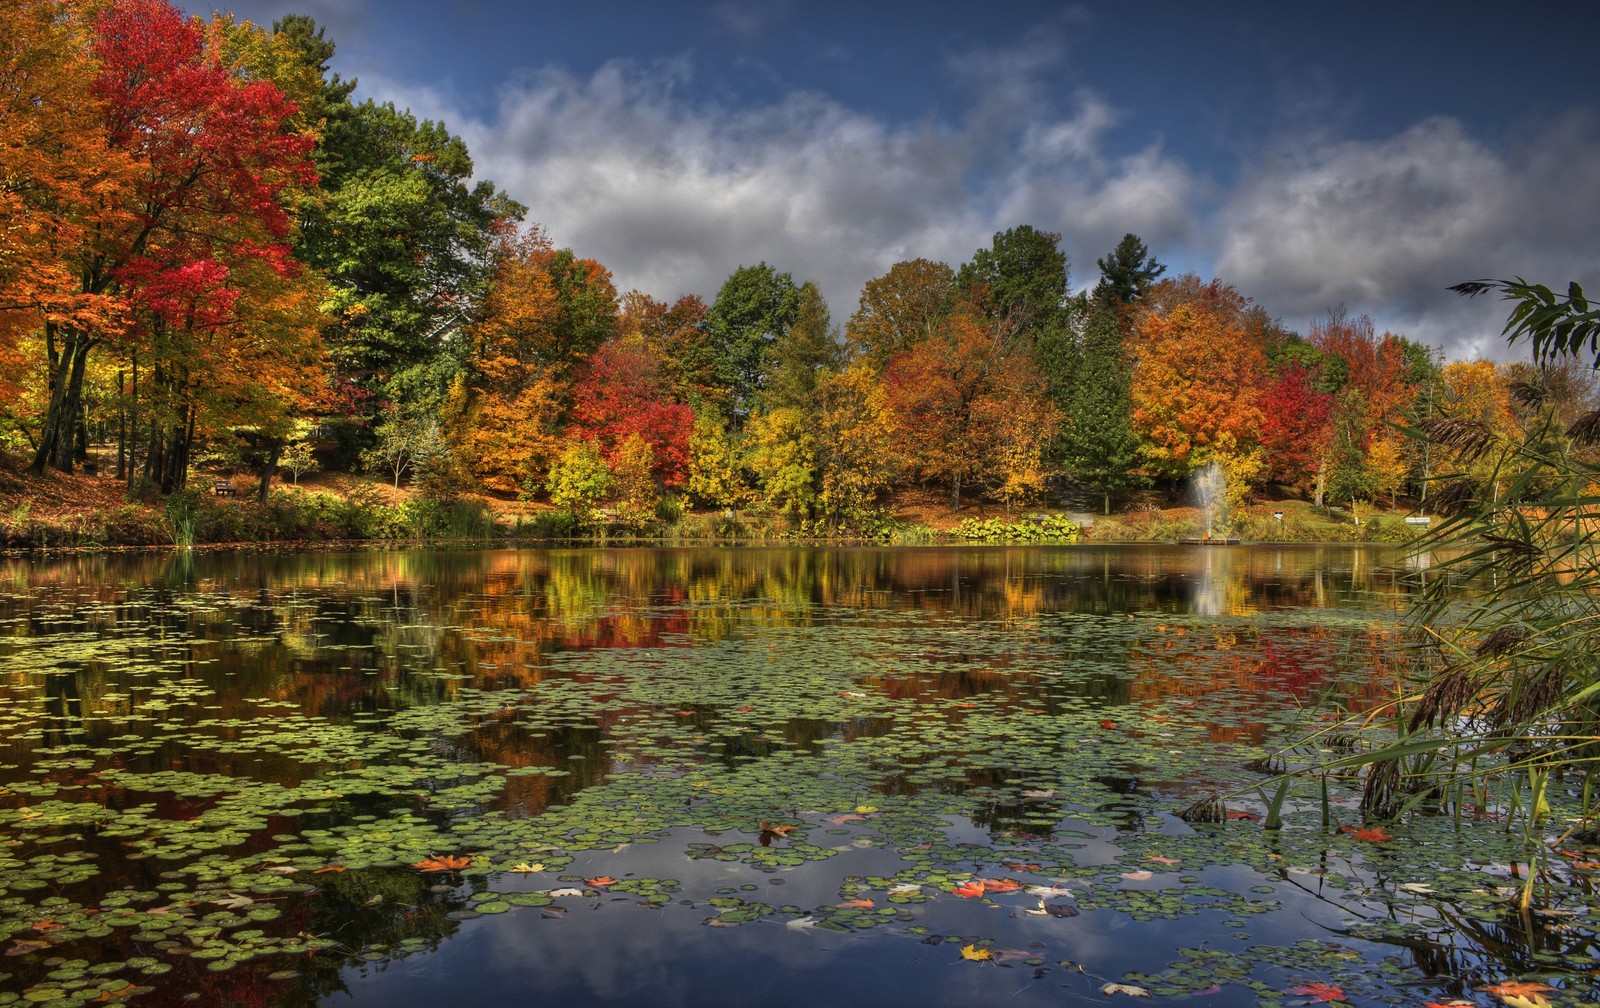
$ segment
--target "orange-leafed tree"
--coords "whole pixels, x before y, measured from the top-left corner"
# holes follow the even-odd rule
[[[1012,503],[1043,487],[1043,453],[1060,420],[1046,397],[1038,367],[1027,348],[1005,338],[1001,325],[984,321],[964,312],[948,316],[929,337],[890,361],[883,382],[901,434],[900,453],[924,480],[948,484],[952,508],[960,508],[964,488],[988,490]]]
[[[891,359],[929,336],[949,312],[955,285],[955,273],[946,263],[917,259],[895,263],[884,275],[867,282],[863,288],[857,309],[846,325],[846,346],[853,357],[866,359],[875,371],[881,373]]]
[[[1218,460],[1231,475],[1229,486],[1236,489],[1240,477],[1254,472],[1259,466],[1259,435],[1263,424],[1258,385],[1265,366],[1260,345],[1245,330],[1243,311],[1249,301],[1216,280],[1206,285],[1187,277],[1154,285],[1149,296],[1150,309],[1141,314],[1131,333],[1130,348],[1135,361],[1131,392],[1134,428],[1141,438],[1142,461],[1151,475],[1175,481],[1213,460]]]
[[[0,33],[0,370],[0,393],[13,408],[19,401],[17,383],[30,365],[18,340],[42,337],[47,328],[96,332],[109,339],[126,324],[125,304],[107,290],[86,289],[80,274],[81,254],[96,227],[121,227],[130,221],[133,163],[129,152],[109,145],[102,105],[92,89],[99,69],[90,51],[91,26],[84,7],[55,0],[17,0],[7,6],[4,31]],[[32,417],[7,410],[32,438]]]
[[[619,328],[622,333],[636,333],[658,361],[667,394],[674,401],[688,404],[697,409],[704,407],[720,408],[726,404],[729,392],[719,381],[716,355],[704,327],[707,305],[698,295],[685,295],[670,304],[637,291],[623,295]]]
[[[92,85],[108,146],[135,164],[136,184],[119,191],[68,254],[81,297],[122,298],[127,309],[139,305],[149,321],[171,328],[163,305],[192,296],[205,312],[216,312],[245,294],[236,280],[246,273],[245,264],[263,263],[283,278],[295,273],[288,243],[291,222],[284,204],[293,189],[316,181],[310,157],[312,138],[291,128],[295,108],[272,81],[243,78],[229,67],[222,45],[211,45],[202,24],[186,20],[164,0],[113,0],[94,20],[90,50],[99,67]],[[46,320],[45,340],[50,396],[32,467],[71,469],[75,444],[72,434],[82,406],[83,376],[89,353],[119,333],[89,320]]]
[[[535,227],[519,234],[504,234],[497,245],[493,278],[475,323],[469,327],[468,377],[458,380],[447,397],[444,413],[447,440],[472,476],[493,492],[528,495],[544,484],[549,468],[563,449],[561,433],[570,386],[566,373],[568,363],[555,335],[559,308],[557,286],[544,266],[553,250],[541,230]]]

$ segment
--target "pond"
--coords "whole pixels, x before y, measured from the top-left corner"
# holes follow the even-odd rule
[[[1352,782],[1335,775],[1287,795],[1280,829],[1266,829],[1273,754],[1308,731],[1393,698],[1411,667],[1400,621],[1420,571],[1369,547],[1078,547],[1033,548],[504,550],[288,554],[211,552],[9,560],[0,572],[0,1004],[433,1005],[445,1001],[598,1005],[1053,1005],[1134,999],[1216,1005],[1498,1003],[1488,986],[1512,979],[1551,985],[1525,998],[1594,1001],[1596,852],[1569,841],[1533,916],[1510,909],[1528,857],[1488,800],[1478,813],[1364,830]],[[1348,743],[1336,729],[1290,758],[1316,762]],[[1222,822],[1190,822],[1178,813],[1221,796]]]

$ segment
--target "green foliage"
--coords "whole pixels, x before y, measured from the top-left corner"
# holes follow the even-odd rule
[[[1111,307],[1117,307],[1132,304],[1141,298],[1148,287],[1166,271],[1166,267],[1151,256],[1145,243],[1134,234],[1128,232],[1108,256],[1097,260],[1096,264],[1103,276],[1094,289],[1092,297],[1096,304]]]
[[[1058,460],[1065,470],[1104,493],[1104,510],[1109,514],[1111,493],[1134,484],[1139,442],[1132,423],[1131,372],[1116,314],[1100,305],[1092,309],[1084,333],[1077,365],[1056,402],[1065,416],[1057,449]]]
[[[974,297],[988,320],[1006,323],[1008,333],[1013,336],[1045,330],[1059,322],[1067,299],[1069,268],[1068,257],[1058,248],[1061,235],[1037,230],[1030,225],[1022,225],[994,234],[991,248],[976,250],[972,259],[957,271],[955,287]]]
[[[730,390],[733,408],[737,414],[747,414],[764,383],[770,347],[784,336],[795,320],[800,304],[800,292],[789,273],[780,273],[763,261],[755,266],[741,266],[725,282],[705,317],[705,331],[718,364],[721,383]]]
[[[1456,285],[1449,289],[1470,297],[1493,290],[1499,291],[1502,299],[1515,303],[1502,330],[1510,343],[1527,338],[1537,363],[1552,362],[1586,353],[1592,355],[1595,367],[1600,367],[1600,310],[1589,303],[1579,283],[1570,282],[1565,295],[1558,295],[1545,285],[1530,283],[1519,277],[1513,280],[1479,280]]]
[[[611,470],[592,441],[573,442],[564,450],[551,469],[547,483],[551,503],[558,508],[579,515],[591,515],[598,504],[609,497],[615,489],[615,481]]]
[[[1011,522],[995,519],[968,518],[949,531],[950,537],[979,542],[1048,542],[1067,543],[1078,542],[1082,527],[1064,515],[1039,514],[1030,515],[1019,521]]]

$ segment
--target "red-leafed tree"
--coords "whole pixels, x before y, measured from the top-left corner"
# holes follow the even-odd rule
[[[293,282],[297,272],[287,244],[291,223],[283,203],[290,189],[316,182],[309,155],[313,139],[288,128],[295,110],[275,84],[234,73],[224,57],[224,45],[163,0],[113,0],[94,22],[91,52],[99,67],[91,90],[100,103],[101,129],[110,148],[133,163],[134,182],[113,194],[76,247],[62,250],[85,297],[115,298],[143,319],[140,336],[155,352],[157,330],[171,331],[177,313],[184,329],[242,325],[252,305],[275,299],[272,276]],[[95,347],[122,334],[109,327],[72,319],[46,320],[44,333],[51,396],[32,465],[37,472],[48,466],[70,471],[73,460],[72,428],[80,412],[85,363]]]
[[[1328,452],[1334,396],[1316,386],[1316,373],[1299,363],[1290,363],[1262,391],[1259,403],[1263,419],[1260,437],[1268,479],[1294,489],[1309,491]]]
[[[659,362],[666,388],[672,400],[696,407],[724,405],[728,395],[727,388],[720,383],[716,355],[704,326],[708,306],[698,295],[686,295],[669,304],[637,291],[632,291],[623,297],[620,332],[637,333]]]
[[[616,338],[604,342],[582,365],[574,388],[573,435],[596,441],[604,458],[611,463],[632,434],[637,434],[652,448],[652,473],[664,487],[681,487],[688,478],[689,441],[695,419],[689,406],[670,400],[660,360],[638,339]]]

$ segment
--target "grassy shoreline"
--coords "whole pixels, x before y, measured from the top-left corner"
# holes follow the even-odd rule
[[[912,491],[890,502],[877,535],[816,536],[795,531],[786,517],[768,512],[681,512],[638,529],[585,521],[551,508],[474,496],[439,501],[358,477],[325,478],[315,485],[275,487],[264,503],[247,496],[219,497],[194,489],[165,500],[128,500],[120,483],[110,477],[52,473],[41,477],[7,474],[0,483],[0,552],[23,553],[193,547],[325,549],[441,545],[675,546],[755,544],[900,545],[1040,543],[1164,543],[1202,538],[1206,530],[1206,512],[1191,506],[1131,506],[1107,517],[1044,507],[1009,514],[994,505],[970,504],[954,511],[936,494]],[[1405,522],[1405,509],[1363,511],[1358,524],[1349,513],[1315,508],[1301,500],[1254,502],[1235,513],[1228,535],[1252,544],[1289,543],[1405,542],[1422,528]]]

